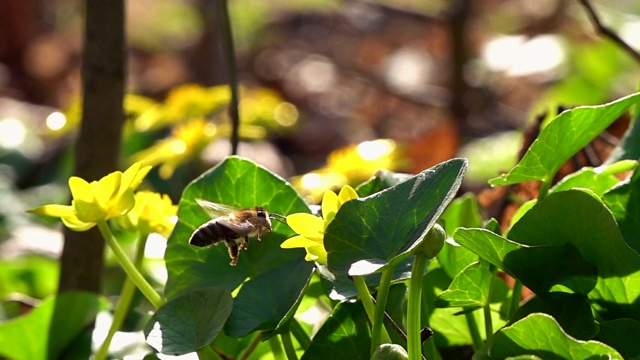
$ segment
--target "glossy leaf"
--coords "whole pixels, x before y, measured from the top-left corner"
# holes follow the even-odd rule
[[[482,219],[477,199],[474,194],[468,193],[459,198],[453,200],[449,205],[441,217],[443,223],[446,231],[450,237],[458,227],[482,227]],[[443,248],[437,256],[437,260],[447,273],[451,279],[452,279],[470,264],[478,260],[478,256],[472,252],[456,243],[448,239]]]
[[[368,360],[370,356],[369,352],[370,344],[370,328],[369,321],[363,307],[360,303],[352,303],[344,302],[337,305],[330,316],[325,322],[313,338],[311,344],[302,357],[302,360],[330,358],[332,360],[358,360],[356,359]]]
[[[532,208],[510,231],[509,237],[520,243],[537,248],[548,248],[565,249],[567,258],[563,259],[554,251],[548,251],[548,257],[536,257],[531,260],[524,258],[516,260],[521,263],[536,261],[552,268],[558,267],[555,262],[563,262],[562,267],[581,268],[585,263],[596,268],[598,278],[596,287],[589,295],[600,315],[606,320],[621,316],[630,317],[640,321],[640,286],[640,256],[626,244],[612,214],[593,193],[579,190],[570,190],[552,194]],[[542,276],[552,276],[548,272]]]
[[[489,300],[489,295],[494,274],[490,271],[488,262],[475,262],[464,269],[455,277],[447,290],[440,295],[436,301],[436,306],[441,307],[469,307],[484,306]]]
[[[597,358],[622,359],[621,355],[613,348],[605,344],[595,341],[579,341],[566,334],[553,317],[547,314],[535,313],[499,331],[484,356],[475,356],[479,359],[503,359],[514,356],[525,355],[534,355],[544,359],[578,359]]]
[[[529,300],[518,309],[508,324],[508,326],[531,314],[536,313],[544,313],[552,316],[559,324],[568,335],[581,340],[592,340],[598,331],[598,325],[595,320],[590,306],[589,299],[584,295],[561,292],[553,292],[551,293],[538,295]]]
[[[627,318],[620,318],[618,319],[601,322],[599,325],[599,333],[595,339],[613,347],[626,359],[631,359],[640,357],[640,342],[638,342],[638,334],[640,334],[640,322]]]
[[[157,310],[148,323],[144,331],[147,343],[163,354],[172,355],[181,355],[195,351],[210,344],[220,333],[232,309],[233,300],[229,291],[221,288],[209,288],[196,290],[174,298]]]
[[[106,300],[92,293],[71,291],[48,299],[25,315],[0,324],[0,357],[5,357],[17,360],[40,359],[54,359],[59,357],[65,349],[87,326],[93,322],[98,312],[108,307]]]
[[[432,226],[456,193],[461,183],[467,164],[465,159],[453,159],[426,170],[404,182],[365,198],[353,200],[344,204],[326,230],[324,242],[328,255],[328,268],[335,274],[365,275],[374,272],[391,263],[396,264],[406,257],[422,237]]]
[[[617,147],[611,153],[605,163],[608,164],[627,159],[636,160],[640,158],[640,123],[638,120],[638,115],[636,117],[625,133]],[[636,114],[638,114],[638,105],[636,108]]]
[[[553,192],[569,190],[575,188],[586,188],[592,191],[599,196],[601,196],[608,190],[620,181],[615,175],[607,172],[603,172],[602,169],[595,169],[591,167],[585,167],[565,177],[549,190],[550,193]]]
[[[603,201],[613,213],[617,221],[625,240],[629,246],[633,248],[636,252],[640,253],[640,171],[636,170],[632,177],[604,194]]]
[[[379,170],[376,174],[366,181],[358,186],[357,186],[356,190],[360,197],[368,196],[381,191],[398,184],[409,179],[413,175],[401,173],[396,173],[391,171],[385,170]]]
[[[640,94],[633,94],[604,105],[577,107],[559,114],[552,122],[547,125],[525,154],[521,161],[508,173],[489,181],[492,186],[501,186],[535,180],[550,181],[563,163],[591,141],[640,99]]]
[[[245,304],[257,299],[261,299],[249,309],[235,306],[224,331],[241,336],[248,331],[276,326],[296,303],[313,270],[313,263],[304,261],[304,249],[280,249],[280,243],[295,233],[288,227],[278,222],[273,222],[274,233],[263,234],[262,242],[252,239],[248,250],[241,250],[237,266],[229,266],[230,259],[226,248],[222,243],[210,247],[200,248],[187,244],[194,229],[210,219],[194,200],[198,198],[242,208],[265,206],[269,211],[284,215],[309,211],[307,206],[297,193],[286,181],[251,161],[237,157],[230,157],[195,180],[186,188],[179,204],[178,214],[179,220],[169,240],[165,258],[169,275],[165,293],[170,298],[199,288],[220,287],[233,292],[239,285],[244,284],[235,297],[234,304]],[[257,314],[252,320],[253,325],[251,330],[243,314],[250,310]],[[285,268],[297,269],[282,276]]]

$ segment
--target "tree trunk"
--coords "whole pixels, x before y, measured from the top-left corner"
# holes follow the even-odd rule
[[[76,144],[76,175],[90,181],[96,180],[118,168],[121,136],[124,119],[123,103],[125,84],[126,62],[125,31],[125,7],[124,0],[86,0],[84,52],[83,57],[83,112],[82,121]],[[87,232],[78,233],[66,230],[65,235],[65,242],[61,259],[61,268],[58,292],[69,290],[84,290],[99,293],[102,287],[104,242],[97,229],[95,228]]]

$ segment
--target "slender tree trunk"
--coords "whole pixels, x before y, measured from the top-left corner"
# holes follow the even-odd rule
[[[120,151],[120,141],[124,119],[123,103],[125,83],[126,64],[125,35],[125,0],[87,0],[86,5],[84,50],[83,59],[83,112],[82,123],[76,144],[76,175],[90,181],[97,180],[108,173],[117,169]],[[61,270],[59,282],[59,292],[70,290],[81,290],[100,292],[102,287],[104,242],[96,228],[90,231],[79,233],[66,230],[64,247],[61,259]]]

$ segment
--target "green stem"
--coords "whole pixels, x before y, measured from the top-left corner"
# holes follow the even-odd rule
[[[109,347],[115,333],[120,329],[128,311],[133,297],[135,293],[135,285],[131,279],[128,276],[125,280],[114,314],[112,323],[105,339],[95,356],[94,360],[102,360],[106,359],[108,353]],[[149,234],[141,234],[136,247],[136,251],[133,263],[136,268],[140,268],[144,255],[144,251],[148,235]]]
[[[371,354],[376,350],[381,343],[381,333],[384,326],[384,318],[387,299],[395,267],[396,266],[390,266],[382,272],[377,294],[374,312],[374,318],[372,323]]]
[[[291,332],[287,329],[288,330],[281,334],[280,335],[285,352],[288,360],[298,360],[298,357],[296,353],[295,347],[292,340],[291,336]]]
[[[162,306],[164,302],[162,298],[153,288],[136,268],[118,243],[105,220],[100,220],[97,224],[102,235],[113,252],[117,260],[124,270],[127,275],[149,301],[156,309]]]
[[[287,359],[284,352],[282,344],[280,340],[279,336],[273,336],[268,340],[271,347],[272,353],[275,360],[285,360]]]
[[[542,201],[548,194],[549,189],[551,184],[551,180],[542,180],[537,200],[540,201]]]
[[[493,333],[493,327],[491,314],[490,303],[487,303],[484,307],[484,312],[485,328],[486,338],[488,339]]]
[[[240,355],[237,359],[240,360],[247,360],[255,349],[259,344],[262,339],[262,332],[258,331],[251,341],[247,347]]]
[[[226,57],[227,67],[227,72],[229,79],[229,84],[231,92],[231,100],[228,111],[232,127],[231,141],[232,149],[231,154],[236,155],[238,150],[239,136],[239,100],[238,91],[237,68],[232,29],[228,8],[228,0],[218,0],[219,9],[217,13],[221,28],[221,32],[223,36],[223,45]]]
[[[468,311],[468,308],[464,308],[465,312],[465,316],[470,333],[472,338],[474,351],[476,351],[482,347],[483,343],[475,318],[473,311]]]
[[[513,288],[511,302],[509,308],[509,319],[511,319],[514,314],[519,307],[520,301],[522,295],[522,291],[523,285],[521,281],[517,279],[515,279],[514,287]]]
[[[434,337],[432,336],[423,343],[423,348],[425,353],[425,357],[429,360],[443,360],[439,352],[435,343]],[[422,304],[421,311],[422,315],[422,320],[425,326],[429,326],[429,320],[431,316],[431,307],[429,306],[434,304],[427,302],[428,296],[423,290],[422,299]],[[423,280],[423,287],[424,285],[424,278]]]
[[[222,358],[209,346],[207,346],[202,348],[197,351],[198,359],[201,360],[222,360]]]
[[[311,343],[310,337],[295,318],[292,318],[289,325],[290,330],[300,345],[303,350],[307,349]]]
[[[407,344],[409,360],[417,360],[421,359],[422,355],[421,328],[421,312],[422,294],[423,276],[426,263],[426,256],[420,251],[414,251],[414,260],[412,266],[411,277],[409,283],[409,290],[407,304]]]
[[[373,324],[375,316],[375,306],[363,276],[353,276],[352,278],[356,287],[358,293],[358,297],[361,301],[370,320]],[[386,330],[383,326],[381,329],[381,337],[383,343],[391,343],[390,338]]]

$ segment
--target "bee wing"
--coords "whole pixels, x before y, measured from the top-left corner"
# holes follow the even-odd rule
[[[211,202],[200,198],[195,198],[196,203],[209,215],[212,219],[217,217],[226,216],[234,212],[238,211],[238,208],[231,206],[223,204]]]

